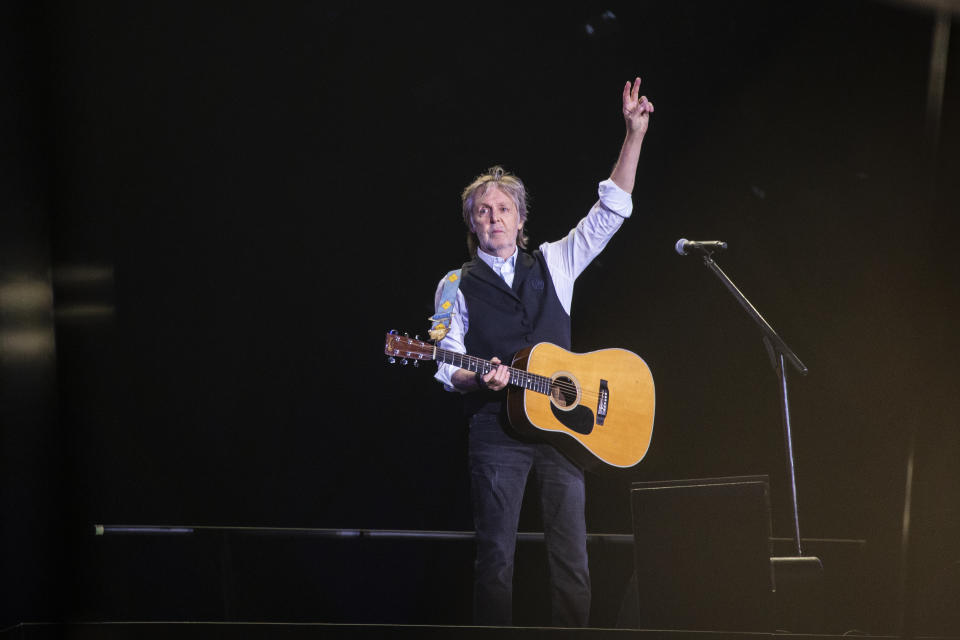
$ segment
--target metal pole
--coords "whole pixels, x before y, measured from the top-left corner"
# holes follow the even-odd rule
[[[781,389],[780,396],[783,422],[789,484],[790,488],[795,548],[797,556],[803,556],[799,522],[798,496],[795,466],[795,460],[792,439],[787,381],[783,353],[777,353],[777,363]]]

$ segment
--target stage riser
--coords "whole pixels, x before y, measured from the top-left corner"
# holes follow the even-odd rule
[[[80,557],[86,559],[78,571],[69,617],[76,620],[196,620],[312,623],[470,625],[474,543],[467,541],[290,538],[282,536],[198,534],[185,536],[128,536],[92,538]],[[825,579],[820,591],[801,602],[784,589],[772,605],[773,626],[769,629],[839,634],[863,626],[857,611],[844,605],[857,602],[857,594],[837,591],[858,581],[838,572],[857,568],[856,547],[807,542],[807,547],[825,560]],[[652,628],[637,614],[635,592],[629,593],[634,571],[634,549],[630,544],[593,544],[589,549],[594,592],[591,625],[610,628]],[[515,601],[517,625],[535,627],[549,624],[546,569],[542,543],[526,541],[518,546]]]

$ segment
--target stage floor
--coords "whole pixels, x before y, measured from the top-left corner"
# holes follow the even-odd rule
[[[605,640],[760,640],[779,638],[822,640],[849,639],[850,635],[839,636],[745,632],[620,629],[581,629],[530,627],[488,627],[468,626],[332,624],[228,622],[89,622],[59,624],[23,623],[0,632],[0,640],[44,640],[64,638],[82,640],[144,640],[176,638],[187,640],[223,639],[227,640],[324,638],[363,639],[378,638],[483,639]],[[861,640],[897,637],[858,635]]]

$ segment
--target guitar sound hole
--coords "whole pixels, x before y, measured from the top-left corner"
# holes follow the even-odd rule
[[[551,388],[551,397],[555,405],[561,408],[566,408],[571,406],[576,403],[577,397],[577,393],[576,386],[572,379],[566,376],[559,376],[552,381]]]

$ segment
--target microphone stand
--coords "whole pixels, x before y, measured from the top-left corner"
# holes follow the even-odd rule
[[[710,251],[704,251],[704,263],[719,279],[758,326],[763,334],[763,342],[771,359],[771,363],[777,375],[780,389],[780,401],[787,458],[787,469],[790,488],[795,549],[798,557],[803,556],[799,524],[797,489],[792,438],[785,360],[790,362],[802,375],[809,373],[806,367],[714,261]],[[811,558],[819,567],[821,562],[816,558]]]

